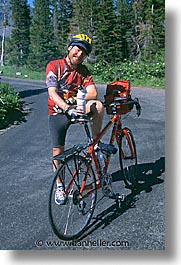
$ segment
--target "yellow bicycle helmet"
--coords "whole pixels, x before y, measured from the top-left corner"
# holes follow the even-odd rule
[[[73,36],[70,40],[69,45],[68,43],[68,47],[71,46],[75,46],[82,47],[85,51],[87,55],[91,52],[92,48],[92,39],[86,35],[84,34],[80,34]]]

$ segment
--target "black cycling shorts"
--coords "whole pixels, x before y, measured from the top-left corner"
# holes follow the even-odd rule
[[[62,114],[59,114],[55,115],[49,115],[49,129],[53,146],[53,148],[59,148],[60,146],[64,146],[65,144],[66,133],[68,128],[70,125],[70,120],[66,117],[67,116]]]

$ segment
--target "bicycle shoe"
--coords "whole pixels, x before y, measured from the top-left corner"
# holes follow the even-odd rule
[[[57,187],[55,193],[55,203],[58,205],[64,205],[66,202],[65,194],[64,189],[62,185],[57,185]]]

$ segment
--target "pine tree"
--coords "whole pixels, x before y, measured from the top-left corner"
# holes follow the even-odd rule
[[[129,59],[134,60],[144,60],[148,61],[148,60],[152,61],[155,54],[159,51],[160,47],[164,48],[164,0],[140,0],[136,1],[132,1],[131,6],[130,12],[131,20],[131,24],[129,38]]]
[[[82,33],[87,35],[93,39],[93,49],[89,57],[90,62],[91,61],[95,61],[95,51],[97,40],[96,32],[95,31],[95,27],[97,16],[97,11],[98,1],[96,0],[73,0],[72,3],[72,15],[70,21],[70,28],[69,37],[73,37],[72,36],[77,34]]]
[[[143,58],[144,60],[148,60],[152,61],[155,56],[154,55],[161,50],[159,49],[164,47],[164,33],[165,35],[164,28],[164,19],[165,19],[164,15],[165,11],[164,4],[164,0],[149,0],[147,1],[143,1],[144,15],[144,41]]]
[[[111,63],[115,63],[115,56],[116,58],[115,51],[116,36],[115,31],[116,21],[116,17],[113,6],[113,1],[111,0],[101,0],[103,1],[99,1],[99,6],[98,4],[96,23],[95,22],[96,30],[97,41],[96,46],[96,51],[97,59],[103,61]]]
[[[29,32],[31,20],[29,7],[27,3],[27,0],[10,0],[11,7],[12,13],[12,20],[13,20],[11,37],[9,47],[9,61],[17,66],[21,66],[26,64],[28,55],[29,53],[29,47],[30,41]]]
[[[0,62],[0,66],[4,66],[5,49],[6,30],[8,25],[9,25],[10,8],[10,5],[9,0],[0,0],[0,26],[2,29],[2,35],[0,36],[1,40],[1,49]]]
[[[34,2],[33,15],[32,23],[30,31],[30,51],[28,59],[28,64],[30,68],[37,70],[44,70],[47,63],[51,60],[56,58],[57,56],[57,48],[55,42],[55,38],[53,29],[53,25],[52,18],[50,10],[50,0],[35,0]]]
[[[115,51],[116,55],[115,62],[118,62],[128,59],[129,53],[128,47],[129,39],[129,32],[131,24],[130,19],[130,3],[129,5],[128,1],[122,0],[119,0],[115,1],[115,7],[116,19],[115,32],[116,40],[115,47]]]
[[[91,36],[92,38],[94,27],[94,21],[95,15],[94,17],[94,12],[96,12],[96,6],[98,1],[94,0],[73,0],[72,3],[73,11],[72,15],[72,19],[70,21],[70,34],[73,35],[80,33],[86,33],[86,34]]]
[[[154,53],[163,52],[165,52],[165,0],[153,0],[152,3],[152,14],[154,19],[153,20],[153,33],[154,49]]]
[[[69,29],[69,18],[71,17],[72,9],[72,5],[70,0],[53,0],[51,1],[52,5],[52,12],[53,26],[55,38],[56,43],[59,56],[60,57],[64,56],[64,55],[66,51],[68,37]]]

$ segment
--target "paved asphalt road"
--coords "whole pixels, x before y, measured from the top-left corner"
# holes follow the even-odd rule
[[[122,182],[115,185],[119,192],[129,200],[128,206],[124,205],[116,212],[114,200],[103,198],[100,190],[99,195],[99,201],[96,208],[93,221],[88,230],[77,246],[63,246],[64,242],[60,241],[54,234],[49,223],[48,210],[48,196],[52,178],[51,157],[51,145],[47,123],[47,91],[43,82],[3,78],[1,80],[12,84],[15,90],[19,92],[27,112],[19,125],[13,126],[8,130],[0,131],[0,249],[103,249],[160,250],[165,249],[165,231],[164,186],[165,174],[164,170],[165,154],[165,90],[145,88],[133,88],[132,95],[139,97],[142,107],[142,114],[138,119],[134,111],[124,120],[123,124],[131,128],[134,134],[137,146],[139,172],[138,176],[140,183],[135,196],[131,196],[129,190],[125,189]],[[67,137],[67,148],[77,142],[77,139],[83,142],[85,138],[81,125],[71,125]],[[119,170],[116,155],[110,171],[116,175]],[[103,100],[105,86],[98,85],[99,98]],[[109,117],[105,115],[104,125]],[[56,244],[60,244],[59,248]]]

